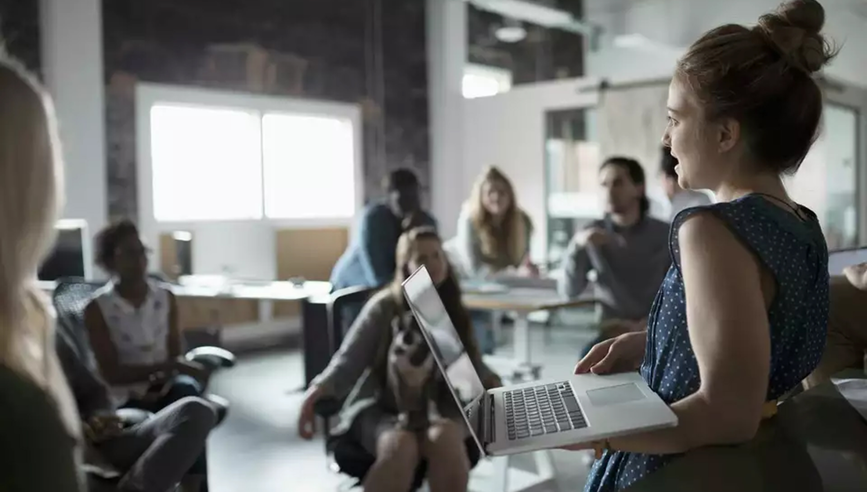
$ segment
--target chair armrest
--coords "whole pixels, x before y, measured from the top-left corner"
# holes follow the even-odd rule
[[[188,361],[200,363],[204,365],[210,370],[215,370],[219,368],[234,367],[236,359],[234,354],[222,348],[210,346],[201,346],[186,352],[185,357]]]
[[[314,413],[323,418],[329,418],[339,413],[342,407],[342,402],[335,398],[326,396],[319,399],[314,405]]]
[[[133,426],[141,423],[147,420],[154,415],[150,412],[135,408],[121,408],[116,410],[117,417],[121,420],[125,427]]]

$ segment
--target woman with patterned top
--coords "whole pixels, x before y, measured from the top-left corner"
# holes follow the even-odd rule
[[[103,229],[97,236],[97,263],[113,276],[112,281],[99,291],[86,309],[85,321],[101,374],[110,387],[115,405],[136,407],[155,412],[184,397],[201,395],[209,374],[202,365],[185,360],[182,356],[181,335],[178,327],[177,308],[174,294],[159,282],[149,279],[147,273],[147,250],[141,240],[136,226],[131,221],[123,221]]]
[[[576,373],[637,370],[678,416],[678,427],[611,439],[593,446],[604,451],[592,470],[585,491],[618,491],[665,466],[681,454],[701,446],[743,443],[754,437],[763,418],[779,398],[799,384],[818,364],[825,344],[829,309],[827,248],[815,214],[790,200],[780,176],[797,170],[814,141],[822,113],[822,93],[812,77],[833,55],[820,31],[824,22],[824,8],[815,1],[799,0],[786,3],[778,11],[761,16],[756,27],[728,25],[711,30],[694,43],[679,62],[668,93],[668,126],[662,139],[679,161],[677,172],[682,188],[713,190],[720,203],[683,210],[673,221],[670,239],[672,264],[649,313],[647,331],[627,334],[599,344],[577,364]]]

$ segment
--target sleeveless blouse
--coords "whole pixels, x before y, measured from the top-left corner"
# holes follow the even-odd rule
[[[149,365],[165,362],[169,357],[168,345],[170,304],[168,290],[156,282],[150,280],[147,297],[140,307],[136,308],[116,292],[113,282],[108,284],[97,292],[95,299],[106,322],[112,342],[118,355],[118,362],[123,365]],[[115,404],[121,405],[131,398],[142,396],[148,387],[148,383],[138,383],[129,385],[111,387],[111,394]]]
[[[793,388],[817,366],[823,351],[826,337],[829,311],[829,284],[827,247],[815,214],[804,207],[799,208],[807,218],[804,222],[760,195],[752,194],[733,201],[683,210],[673,221],[669,241],[672,263],[654,302],[648,319],[647,345],[640,372],[648,384],[668,405],[695,393],[700,387],[699,371],[687,328],[685,293],[680,267],[678,229],[686,219],[698,212],[709,212],[724,223],[730,230],[759,260],[776,281],[777,292],[767,312],[770,331],[771,357],[767,401],[777,399]],[[594,464],[584,492],[621,490],[676,459],[680,455],[655,455],[610,451]]]

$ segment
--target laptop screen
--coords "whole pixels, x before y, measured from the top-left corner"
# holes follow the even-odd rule
[[[478,375],[426,269],[423,265],[403,283],[404,294],[439,367],[454,397],[463,410],[468,425],[478,443],[478,438],[475,434],[478,416],[474,411],[479,407],[477,403],[486,392]]]

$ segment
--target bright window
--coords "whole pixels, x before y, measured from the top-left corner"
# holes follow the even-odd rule
[[[353,216],[356,203],[354,177],[354,153],[353,130],[351,121],[338,118],[279,113],[269,113],[262,118],[264,164],[265,212],[269,218],[286,219],[348,218]]]
[[[151,106],[150,119],[153,211],[157,222],[185,222],[227,220],[292,219],[335,219],[352,218],[357,204],[355,182],[356,162],[355,135],[351,119],[342,117],[271,111],[220,108],[203,105],[159,104]]]
[[[262,218],[262,181],[260,131],[260,118],[256,112],[178,105],[154,105],[151,110],[151,153],[153,180],[154,215],[157,220],[166,222],[187,221],[257,219]]]

